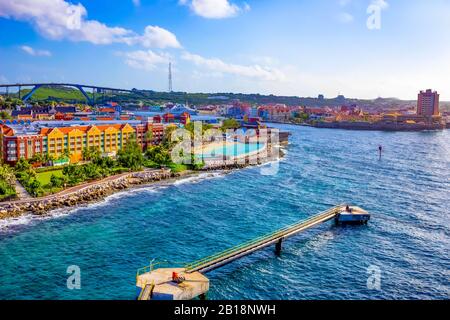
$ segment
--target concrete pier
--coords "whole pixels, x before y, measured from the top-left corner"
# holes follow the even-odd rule
[[[369,213],[361,208],[356,206],[350,206],[348,211],[344,209],[336,215],[335,220],[336,224],[342,225],[349,224],[367,224],[371,217]]]
[[[140,288],[139,300],[192,300],[192,299],[204,297],[209,290],[209,279],[200,273],[198,272],[190,273],[186,273],[186,269],[182,268],[160,268],[137,276],[137,287]],[[178,277],[178,279],[172,278],[175,273]]]

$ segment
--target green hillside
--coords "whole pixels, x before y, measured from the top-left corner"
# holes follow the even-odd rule
[[[83,102],[86,100],[82,93],[78,89],[74,88],[66,87],[40,87],[33,95],[30,101],[40,101],[55,100],[74,101],[78,101]],[[23,89],[22,92],[22,96],[26,95],[32,89]],[[92,94],[88,93],[89,96],[92,96]]]

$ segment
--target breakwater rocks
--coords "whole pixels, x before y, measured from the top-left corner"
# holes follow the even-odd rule
[[[7,202],[0,204],[0,219],[17,217],[25,213],[29,213],[37,215],[42,215],[51,210],[67,207],[71,207],[99,201],[112,194],[131,187],[150,183],[167,179],[172,176],[170,170],[163,169],[159,170],[149,170],[124,174],[116,177],[112,177],[99,181],[90,184],[78,186],[50,196],[40,198]]]
[[[23,214],[30,213],[36,215],[43,215],[52,210],[63,208],[75,207],[81,205],[97,202],[114,193],[137,186],[174,178],[179,178],[195,173],[195,171],[188,171],[180,173],[172,173],[170,169],[160,169],[158,170],[146,170],[138,172],[126,173],[101,180],[73,187],[65,190],[59,193],[44,197],[4,202],[0,203],[0,219],[11,218],[17,217]],[[258,165],[271,161],[275,161],[284,155],[280,148],[270,146],[267,150],[248,156],[237,159],[230,159],[211,161],[206,164],[202,171],[226,170],[241,169],[249,166]]]

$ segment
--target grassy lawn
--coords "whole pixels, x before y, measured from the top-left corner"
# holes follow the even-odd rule
[[[51,176],[54,175],[58,177],[62,177],[63,176],[62,169],[58,169],[60,170],[56,170],[38,173],[36,175],[36,179],[40,182],[42,186],[48,185],[50,182]]]
[[[186,169],[188,169],[186,165],[180,164],[173,164],[173,163],[167,166],[173,171],[171,172],[178,173],[188,170]]]
[[[160,165],[150,160],[145,160],[143,165],[145,166],[143,167],[150,168],[160,168]]]

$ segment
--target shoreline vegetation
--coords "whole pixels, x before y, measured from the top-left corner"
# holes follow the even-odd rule
[[[47,214],[50,211],[63,208],[71,208],[98,202],[115,193],[129,189],[138,187],[147,186],[158,182],[165,181],[169,182],[207,172],[222,171],[229,172],[233,170],[240,169],[251,166],[259,165],[277,160],[285,155],[275,146],[267,145],[264,149],[257,153],[243,157],[224,160],[211,161],[205,164],[200,168],[193,170],[191,169],[178,171],[170,168],[153,169],[147,168],[141,171],[137,171],[122,173],[115,175],[109,176],[100,180],[79,184],[59,192],[41,197],[31,198],[4,202],[0,202],[0,219],[15,218],[25,214],[30,214],[39,216]]]

